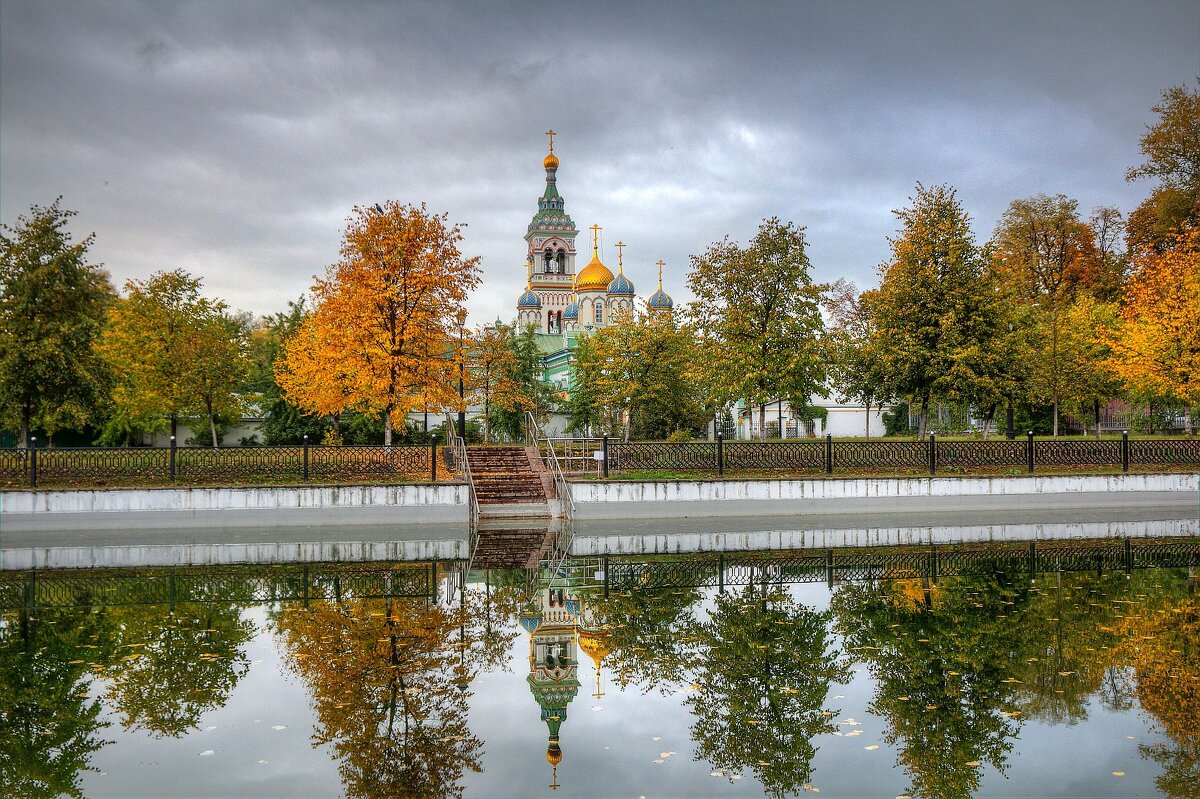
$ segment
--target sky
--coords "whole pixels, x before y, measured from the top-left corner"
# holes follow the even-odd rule
[[[1164,89],[1193,84],[1200,69],[1200,4],[1193,2],[657,2],[653,3],[243,2],[0,2],[0,221],[12,227],[19,216],[60,196],[76,238],[96,233],[89,256],[109,269],[115,284],[180,267],[203,279],[204,292],[257,315],[281,311],[334,262],[351,207],[390,199],[427,206],[465,227],[464,255],[481,257],[482,283],[468,301],[472,324],[513,317],[524,282],[525,231],[543,188],[548,127],[557,131],[558,187],[577,226],[583,266],[591,224],[603,226],[601,257],[615,272],[617,239],[625,242],[626,271],[643,297],[656,289],[656,260],[666,261],[665,289],[684,303],[689,258],[725,236],[744,243],[769,215],[805,226],[814,279],[874,286],[898,225],[892,211],[907,204],[917,183],[954,185],[982,243],[1009,202],[1041,192],[1073,196],[1085,213],[1102,204],[1130,211],[1150,192],[1148,182],[1126,183],[1125,170],[1141,162],[1138,142]]]

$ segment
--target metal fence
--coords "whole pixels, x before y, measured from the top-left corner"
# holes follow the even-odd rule
[[[440,458],[436,443],[429,446],[266,446],[203,448],[196,447],[0,449],[0,487],[95,487],[143,485],[286,484],[309,482],[336,483],[385,483],[431,481],[454,478],[461,471],[452,459]]]
[[[840,441],[829,436],[822,440],[770,442],[725,441],[673,443],[600,441],[602,476],[642,471],[712,472],[721,475],[728,471],[823,472],[827,474],[889,471],[951,474],[978,471],[1036,472],[1040,469],[1120,469],[1127,472],[1131,467],[1186,468],[1200,466],[1200,439],[1130,440],[1126,434],[1120,439],[1098,440],[1039,440],[1030,436],[1016,440],[992,440],[942,441],[931,435],[927,441]]]

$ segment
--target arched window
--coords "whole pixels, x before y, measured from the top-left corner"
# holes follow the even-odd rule
[[[543,271],[547,273],[551,272],[551,265],[553,261],[553,254],[551,249],[547,248],[544,253],[544,266]]]
[[[557,262],[557,271],[560,273],[565,273],[566,263],[566,255],[564,250],[559,249],[556,256]]]
[[[604,324],[604,302],[601,300],[596,300],[594,307],[594,321],[596,325],[600,325]]]

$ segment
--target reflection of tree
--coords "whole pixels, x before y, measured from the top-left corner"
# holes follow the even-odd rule
[[[85,610],[39,611],[36,618],[14,614],[0,618],[0,797],[81,797],[79,774],[90,769],[89,758],[106,743],[96,735],[107,724],[98,720],[101,703],[87,700],[89,663],[104,660],[110,655],[106,643],[109,632],[106,615]]]
[[[513,573],[521,579],[503,579],[509,575],[498,575],[499,570],[489,570],[484,586],[469,586],[463,593],[462,607],[453,611],[463,615],[458,619],[467,645],[465,658],[470,669],[478,671],[490,671],[509,667],[511,644],[519,634],[515,621],[525,601],[527,591],[524,579],[524,570],[504,570]]]
[[[1019,725],[1012,715],[1016,665],[1027,633],[1011,619],[1012,609],[1026,604],[1028,591],[999,577],[945,579],[933,591],[909,590],[915,581],[895,581],[879,585],[850,585],[842,587],[833,598],[833,608],[848,649],[867,663],[877,684],[870,711],[888,721],[887,743],[899,745],[899,759],[909,773],[914,794],[932,798],[971,796],[979,786],[981,764],[987,762],[1002,771]]]
[[[1163,772],[1156,780],[1156,787],[1168,797],[1200,797],[1200,600],[1190,598],[1174,602],[1159,603],[1158,607],[1133,608],[1122,624],[1127,636],[1120,652],[1136,673],[1136,694],[1143,709],[1152,716],[1170,742],[1140,746],[1141,754],[1162,766]]]
[[[635,684],[647,691],[653,689],[668,691],[687,681],[688,670],[695,657],[694,618],[691,607],[699,601],[700,595],[696,590],[686,590],[622,593],[613,592],[607,599],[597,596],[588,598],[593,628],[608,630],[612,634],[607,643],[610,655],[605,659],[612,664],[615,682],[623,688]]]
[[[834,731],[833,712],[822,712],[830,682],[847,679],[846,667],[829,648],[826,624],[828,614],[815,612],[782,593],[747,588],[738,596],[720,595],[708,620],[698,626],[697,636],[704,655],[695,671],[696,689],[687,702],[696,717],[691,731],[697,743],[696,756],[733,773],[752,771],[770,795],[781,796],[799,791],[810,778],[815,748],[810,740],[818,734]]]
[[[1015,702],[1025,717],[1055,724],[1073,724],[1086,719],[1088,697],[1099,693],[1105,706],[1116,711],[1130,709],[1129,685],[1123,671],[1114,664],[1113,652],[1119,637],[1114,627],[1115,601],[1130,596],[1134,583],[1121,573],[1110,572],[1103,575],[1058,572],[1041,578],[1039,587],[1028,591],[1027,601],[1013,612],[1010,623],[1024,631],[1025,648],[1013,666],[1019,680]]]
[[[249,665],[242,647],[253,634],[253,623],[241,619],[238,607],[210,604],[182,604],[168,614],[162,606],[133,606],[111,610],[118,627],[117,643],[122,650],[102,674],[111,680],[107,693],[114,707],[123,714],[122,724],[128,728],[143,728],[156,735],[177,737],[196,726],[203,713],[223,705]]]
[[[320,601],[307,610],[289,606],[278,618],[279,632],[287,648],[290,665],[308,684],[318,719],[313,745],[331,744],[341,763],[339,768],[348,797],[461,797],[462,789],[458,783],[465,769],[479,771],[482,742],[467,729],[467,675],[462,673],[457,646],[459,614],[420,601],[354,600],[337,605]]]

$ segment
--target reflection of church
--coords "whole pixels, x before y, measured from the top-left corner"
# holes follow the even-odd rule
[[[559,739],[561,725],[566,720],[568,707],[580,688],[578,677],[578,650],[583,650],[595,663],[596,685],[593,697],[603,696],[600,686],[601,663],[609,651],[609,633],[588,624],[579,600],[560,588],[547,588],[542,590],[533,609],[521,614],[520,623],[530,636],[529,673],[527,680],[534,698],[540,708],[541,720],[547,724],[549,735],[545,759],[552,767],[552,788],[557,789],[557,767],[563,757]]]

